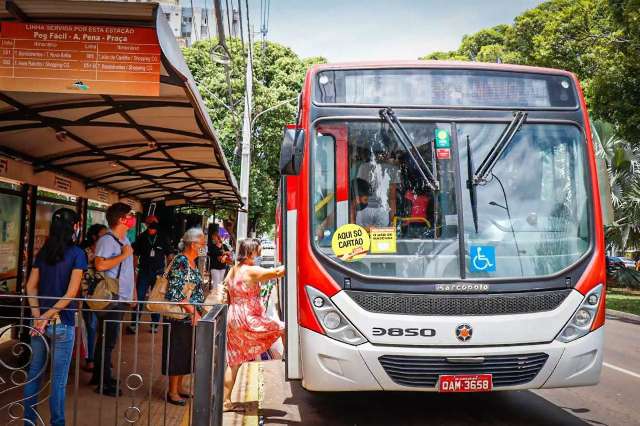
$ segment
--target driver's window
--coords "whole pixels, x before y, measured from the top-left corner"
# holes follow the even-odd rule
[[[312,201],[313,211],[312,211],[314,239],[320,247],[330,247],[332,235],[335,230],[336,216],[335,181],[335,140],[332,136],[319,133],[317,134],[315,148],[313,151],[313,184]]]

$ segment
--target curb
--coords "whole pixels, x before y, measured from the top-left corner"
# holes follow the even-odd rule
[[[246,403],[256,403],[244,412],[242,426],[258,426],[259,422],[259,416],[258,414],[261,397],[261,388],[260,384],[262,376],[262,366],[260,362],[249,362],[246,366],[246,378],[243,402]]]
[[[640,322],[640,315],[633,314],[615,310],[611,309],[606,309],[606,315],[608,315],[619,318]]]

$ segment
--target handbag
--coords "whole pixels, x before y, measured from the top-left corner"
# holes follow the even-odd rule
[[[93,310],[105,310],[110,308],[114,302],[119,301],[119,280],[122,267],[122,261],[118,266],[118,270],[116,278],[111,277],[102,272],[96,272],[91,279],[86,276],[88,282],[87,297],[87,305]],[[113,234],[108,233],[118,244],[121,249],[123,245]]]
[[[180,320],[185,319],[188,315],[181,305],[170,303],[166,300],[166,294],[168,287],[168,275],[170,270],[173,265],[176,256],[167,267],[162,275],[158,275],[155,282],[148,299],[151,302],[158,302],[156,303],[149,303],[146,305],[146,309],[151,312],[158,313],[167,318]],[[185,286],[186,288],[189,284],[187,282]]]

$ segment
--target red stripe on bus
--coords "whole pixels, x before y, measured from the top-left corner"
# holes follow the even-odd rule
[[[592,325],[592,331],[604,325],[605,317],[606,271],[604,231],[602,220],[602,214],[596,162],[589,116],[586,103],[580,83],[576,76],[572,75],[577,88],[581,107],[583,112],[583,116],[586,136],[589,161],[589,166],[591,173],[591,186],[594,212],[593,216],[595,232],[595,250],[594,255],[575,288],[584,295],[596,286],[601,283],[605,285],[597,314]]]

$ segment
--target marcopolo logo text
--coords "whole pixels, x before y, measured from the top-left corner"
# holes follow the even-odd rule
[[[464,283],[455,283],[453,284],[440,284],[436,285],[436,291],[445,292],[485,292],[489,290],[489,284]]]

